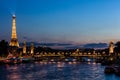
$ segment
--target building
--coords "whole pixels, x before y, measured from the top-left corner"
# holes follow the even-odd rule
[[[18,39],[17,39],[16,26],[16,16],[14,14],[12,17],[12,31],[10,45],[9,43],[10,46],[19,47]]]
[[[26,42],[24,40],[23,47],[23,54],[26,54]]]
[[[109,54],[114,53],[114,44],[112,40],[109,44]]]
[[[32,42],[30,48],[30,52],[33,56],[34,52],[34,44]]]

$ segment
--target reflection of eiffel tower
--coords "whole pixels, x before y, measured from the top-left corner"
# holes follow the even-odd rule
[[[11,41],[9,45],[11,46],[18,47],[19,47],[19,45],[16,32],[16,18],[14,14],[12,17],[12,32]]]

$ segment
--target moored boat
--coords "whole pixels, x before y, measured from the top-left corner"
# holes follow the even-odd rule
[[[35,60],[32,58],[20,58],[22,59],[22,63],[26,63],[33,62]]]

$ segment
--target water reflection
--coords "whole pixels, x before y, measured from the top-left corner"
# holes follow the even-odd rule
[[[118,77],[114,75],[105,75],[104,72],[104,66],[102,66],[99,64],[88,62],[90,63],[83,63],[77,62],[73,61],[75,62],[66,62],[68,63],[64,62],[39,62],[23,64],[10,65],[6,65],[0,66],[0,80],[120,80],[120,77]]]
[[[58,68],[64,67],[64,62],[58,62],[57,65]]]

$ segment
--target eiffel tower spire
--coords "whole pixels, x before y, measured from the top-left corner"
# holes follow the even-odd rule
[[[19,46],[18,39],[17,39],[16,26],[16,16],[14,14],[12,17],[12,30],[11,41],[9,45],[12,46],[20,47]]]

